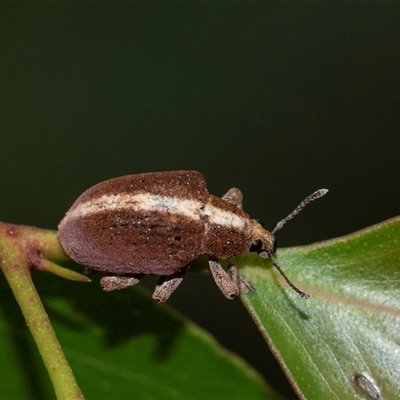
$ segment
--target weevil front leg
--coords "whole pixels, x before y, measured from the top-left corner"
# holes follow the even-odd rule
[[[143,276],[142,274],[137,274],[130,276],[107,276],[103,277],[100,281],[101,288],[105,291],[110,291],[123,289],[134,285],[138,283]]]
[[[254,292],[255,288],[250,280],[241,276],[238,269],[237,268],[232,262],[228,262],[228,274],[231,280],[236,283],[236,284],[239,288],[241,294],[245,294],[249,292]]]
[[[173,274],[168,276],[162,276],[159,280],[155,289],[152,296],[157,301],[162,303],[168,300],[171,295],[176,289],[182,281],[186,271],[186,267],[185,269],[180,270]]]
[[[226,298],[232,299],[240,293],[240,288],[238,284],[233,280],[231,278],[218,261],[215,259],[210,258],[209,263],[210,270],[213,277],[217,285]]]
[[[244,208],[243,207],[243,195],[241,191],[237,188],[232,188],[228,190],[228,192],[221,198],[224,200],[236,206],[240,209]]]

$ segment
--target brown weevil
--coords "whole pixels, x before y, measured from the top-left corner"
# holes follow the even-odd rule
[[[204,177],[198,171],[171,171],[165,172],[128,175],[104,181],[87,190],[76,200],[59,225],[59,237],[64,250],[73,260],[94,270],[108,273],[101,280],[101,287],[107,291],[124,288],[136,284],[144,275],[156,275],[161,277],[152,296],[160,302],[165,302],[182,281],[185,272],[192,261],[202,254],[208,255],[210,271],[221,292],[230,300],[241,292],[254,290],[250,281],[241,278],[236,267],[230,262],[226,273],[218,260],[229,260],[247,251],[256,252],[263,258],[271,258],[274,265],[290,286],[303,298],[309,298],[307,294],[299,289],[286,277],[273,256],[276,250],[275,233],[288,220],[294,217],[311,201],[324,195],[328,190],[321,189],[309,196],[287,217],[279,222],[272,232],[265,230],[259,222],[242,210],[242,192],[233,187],[221,199],[208,193]]]

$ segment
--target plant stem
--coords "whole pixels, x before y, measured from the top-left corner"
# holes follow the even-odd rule
[[[20,307],[50,376],[57,398],[64,400],[83,399],[83,396],[63,352],[38,294],[31,278],[30,263],[30,255],[25,252],[28,249],[37,253],[41,250],[31,245],[36,242],[33,237],[35,228],[21,227],[0,223],[0,260],[2,269]]]

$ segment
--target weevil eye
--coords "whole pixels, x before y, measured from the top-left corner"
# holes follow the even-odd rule
[[[274,238],[273,245],[273,253],[275,253],[277,248],[277,243],[275,239]]]
[[[249,251],[252,252],[257,252],[261,250],[262,250],[262,241],[259,239],[255,240],[254,240],[251,245]]]

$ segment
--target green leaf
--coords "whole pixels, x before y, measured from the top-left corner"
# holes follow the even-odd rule
[[[288,276],[297,286],[311,295],[310,299],[304,300],[288,287],[269,260],[263,260],[260,267],[251,266],[261,262],[250,254],[238,259],[244,276],[251,279],[257,291],[242,297],[245,304],[300,397],[308,399],[398,399],[400,391],[400,216],[348,236],[308,246],[279,250],[277,256],[279,263]]]
[[[67,282],[56,277],[36,272],[33,277],[58,338],[80,386],[87,399],[242,399],[274,399],[279,398],[271,392],[257,373],[242,360],[220,347],[216,341],[205,332],[170,310],[168,306],[156,304],[147,293],[138,288],[108,293],[101,291],[97,277],[92,284]],[[42,399],[54,398],[51,385],[33,342],[6,283],[2,279],[0,291],[2,310],[0,322],[0,352],[1,364],[0,397],[18,399]]]

